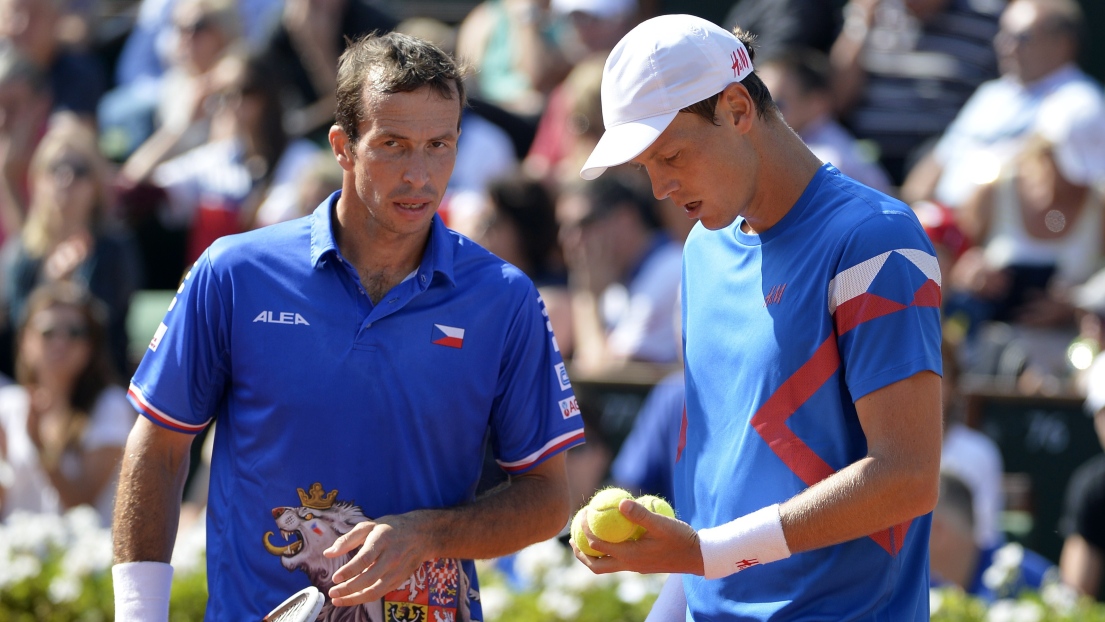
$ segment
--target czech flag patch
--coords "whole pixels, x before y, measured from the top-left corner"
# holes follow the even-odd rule
[[[437,324],[435,324],[432,336],[432,343],[458,349],[462,348],[464,339],[465,329]]]

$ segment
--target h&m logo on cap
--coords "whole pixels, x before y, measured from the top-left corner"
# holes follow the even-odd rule
[[[751,64],[746,52],[745,48],[742,46],[731,53],[731,58],[733,62],[732,67],[735,77],[749,68]]]
[[[460,349],[463,345],[465,329],[437,324],[434,324],[434,328],[432,332],[432,343],[435,344]]]

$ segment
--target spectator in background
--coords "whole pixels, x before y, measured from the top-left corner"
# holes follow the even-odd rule
[[[261,35],[268,36],[283,0],[144,0],[139,9],[138,19],[119,58],[116,74],[118,86],[104,96],[98,110],[104,154],[115,160],[125,160],[159,128],[168,125],[174,132],[194,121],[191,133],[176,148],[178,152],[197,145],[206,135],[208,118],[204,116],[197,119],[185,118],[191,96],[206,97],[224,85],[225,72],[215,71],[220,59],[232,52],[242,54],[257,47]]]
[[[157,163],[200,145],[208,140],[216,95],[226,89],[241,70],[240,22],[231,0],[181,0],[174,5],[173,20],[179,37],[173,66],[166,71],[159,94],[157,130],[134,151],[123,165],[122,174],[126,179],[140,180],[145,177],[152,163]]]
[[[956,346],[945,337],[942,346],[943,374],[942,379],[942,394],[944,419],[941,461],[941,470],[956,477],[968,488],[972,502],[971,511],[975,545],[983,549],[993,549],[1004,541],[1000,519],[1004,504],[1002,488],[1003,462],[1000,450],[994,441],[984,434],[967,426],[965,419],[965,399],[960,388],[960,368]]]
[[[104,308],[86,289],[76,283],[58,282],[36,289],[28,301],[26,319],[19,331],[16,377],[18,384],[0,389],[0,429],[7,445],[0,448],[0,458],[6,459],[11,469],[8,483],[0,482],[0,517],[5,518],[17,510],[58,513],[83,503],[95,506],[105,527],[110,524],[115,487],[126,438],[137,417],[121,386],[117,386],[108,351]]]
[[[485,0],[473,8],[460,24],[457,41],[457,57],[474,68],[473,94],[523,117],[536,118],[545,107],[547,94],[564,76],[568,67],[554,38],[548,0]]]
[[[472,239],[488,250],[522,270],[539,287],[565,287],[567,278],[557,239],[557,222],[553,198],[549,190],[538,181],[516,175],[497,179],[488,185],[487,207],[472,234]]]
[[[133,162],[140,166],[124,167],[123,174],[131,184],[148,180],[168,194],[168,209],[165,220],[187,231],[188,240],[184,264],[189,265],[217,238],[242,231],[250,227],[261,200],[270,186],[294,179],[296,172],[318,152],[317,146],[304,139],[292,142],[282,127],[283,110],[276,89],[276,68],[269,66],[266,60],[254,57],[245,61],[241,71],[212,100],[211,132],[208,142],[166,162]]]
[[[450,227],[466,235],[491,252],[522,270],[534,283],[543,299],[554,332],[557,336],[562,357],[566,360],[572,356],[573,337],[570,299],[567,288],[567,274],[557,237],[557,225],[554,200],[549,190],[540,182],[518,174],[498,179],[490,183],[478,210],[469,212],[467,220],[451,223]]]
[[[92,120],[99,100],[107,86],[106,73],[97,56],[73,49],[64,49],[58,36],[58,29],[66,0],[0,0],[0,45],[12,45],[30,62],[47,76],[53,97],[53,110],[58,111],[72,111],[88,121]]]
[[[602,68],[609,52],[621,37],[637,23],[638,5],[637,0],[554,0],[551,4],[553,11],[567,19],[566,33],[561,42],[562,48],[574,66],[566,77],[550,94],[548,104],[539,121],[534,139],[524,162],[524,168],[529,174],[555,184],[575,182],[576,174],[597,142],[603,130],[600,96]]]
[[[146,80],[157,80],[170,65],[174,45],[177,35],[172,18],[174,6],[181,0],[140,0],[133,26],[126,39],[115,67],[115,81],[118,85],[127,86]],[[279,18],[284,2],[280,0],[236,0],[239,18],[248,47],[255,51],[266,41]]]
[[[563,189],[557,203],[556,211],[561,245],[568,268],[575,339],[573,365],[582,370],[603,370],[630,361],[673,363],[678,361],[673,319],[682,269],[682,247],[662,231],[656,218],[652,199],[628,179],[611,175],[593,182],[574,184]]]
[[[885,171],[870,157],[863,153],[855,138],[833,118],[833,98],[828,57],[813,49],[790,48],[759,64],[758,71],[785,120],[818,158],[835,166],[844,174],[870,187],[885,193],[891,193],[890,181]]]
[[[1067,370],[1063,354],[1074,333],[1070,288],[1086,281],[1105,257],[1105,204],[1098,184],[1105,176],[1105,105],[1063,98],[1050,101],[1042,107],[1035,131],[1019,156],[1004,167],[996,180],[980,187],[961,210],[959,223],[965,234],[979,245],[958,259],[951,272],[952,307],[965,308],[975,324],[991,320],[1011,323],[1027,359],[1024,364],[1036,372],[1025,379],[1063,377]],[[982,352],[990,350],[990,336],[983,335]],[[993,373],[997,370],[982,368],[977,371]]]
[[[992,43],[1002,5],[1001,0],[852,0],[844,7],[845,23],[830,52],[835,73],[834,84],[838,112],[858,138],[872,140],[880,149],[880,160],[895,185],[900,185],[911,163],[929,140],[941,134],[980,84],[996,75],[996,61]]]
[[[1060,531],[1065,538],[1060,558],[1061,579],[1085,595],[1105,600],[1105,454],[1099,454],[1079,467],[1072,476],[1068,484],[1063,516],[1060,525]],[[1094,425],[1100,443],[1105,449],[1105,356],[1099,353],[1089,371],[1086,384],[1087,392],[1084,406],[1087,413],[1094,418]],[[1094,317],[1096,326],[1096,345],[1099,352],[1105,341],[1100,331],[1105,319],[1105,270],[1092,282],[1093,287],[1084,287],[1076,298],[1081,308]]]
[[[45,283],[71,280],[85,286],[106,305],[107,351],[116,371],[127,370],[127,348],[126,317],[132,295],[141,285],[141,266],[133,239],[128,232],[112,221],[112,209],[107,186],[108,164],[98,150],[95,132],[71,113],[58,113],[34,154],[30,166],[31,191],[28,221],[19,236],[10,238],[0,252],[0,283],[7,327],[22,324],[32,290]]]
[[[945,472],[940,475],[939,499],[933,513],[929,546],[931,581],[934,586],[955,585],[968,594],[990,602],[1000,598],[1014,598],[1022,591],[1028,589],[1038,590],[1045,584],[1057,581],[1057,570],[1052,563],[1033,551],[1025,549],[1019,544],[981,547],[974,538],[973,503],[969,487],[955,476]]]
[[[1017,153],[1037,122],[1041,105],[1047,100],[1082,101],[1093,108],[1102,98],[1100,86],[1076,66],[1084,26],[1082,12],[1076,0],[1013,0],[1003,12],[994,45],[998,53],[1001,77],[983,84],[967,102],[931,152],[914,167],[902,188],[903,199],[910,203],[923,199],[932,199],[954,208],[960,207],[980,184],[995,180],[1000,167]]]
[[[294,174],[293,179],[285,182],[275,183],[258,209],[253,224],[254,228],[270,225],[308,215],[329,195],[341,187],[341,169],[329,151],[319,151]]]
[[[31,156],[46,130],[52,104],[52,99],[46,76],[32,65],[18,50],[10,46],[0,46],[0,230],[0,240],[18,234],[26,217],[29,188],[28,172]]]
[[[731,8],[722,24],[728,31],[739,26],[742,30],[756,35],[757,56],[767,61],[790,48],[812,48],[824,53],[828,53],[840,29],[841,16],[840,7],[843,2],[826,0],[738,0]]]
[[[282,18],[260,50],[263,57],[275,67],[280,67],[280,93],[287,109],[286,130],[293,135],[310,135],[323,145],[333,118],[337,60],[348,42],[373,32],[384,33],[395,28],[396,20],[369,0],[285,0]]]
[[[555,17],[566,20],[565,27],[559,38],[559,45],[567,61],[574,66],[583,60],[596,54],[607,54],[621,38],[634,26],[638,23],[638,13],[639,9],[637,0],[551,0],[550,7]]]
[[[545,114],[540,119],[535,137],[523,165],[527,173],[552,185],[569,184],[574,183],[579,169],[601,137],[604,128],[600,100],[600,88],[605,55],[597,55],[581,62],[573,68],[567,77],[554,91]]]

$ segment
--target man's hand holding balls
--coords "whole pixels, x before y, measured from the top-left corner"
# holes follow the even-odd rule
[[[572,521],[571,538],[577,558],[594,572],[599,574],[627,570],[643,573],[669,572],[703,574],[703,565],[697,534],[690,526],[674,518],[674,512],[670,504],[662,498],[647,495],[635,500],[627,491],[615,487],[600,490],[585,507],[580,510]]]

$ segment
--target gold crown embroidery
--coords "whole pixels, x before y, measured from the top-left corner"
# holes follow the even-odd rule
[[[297,488],[298,493],[302,506],[314,509],[323,510],[331,508],[338,493],[337,489],[332,490],[328,494],[324,494],[324,490],[320,483],[316,482],[309,488],[309,495],[301,488]]]

